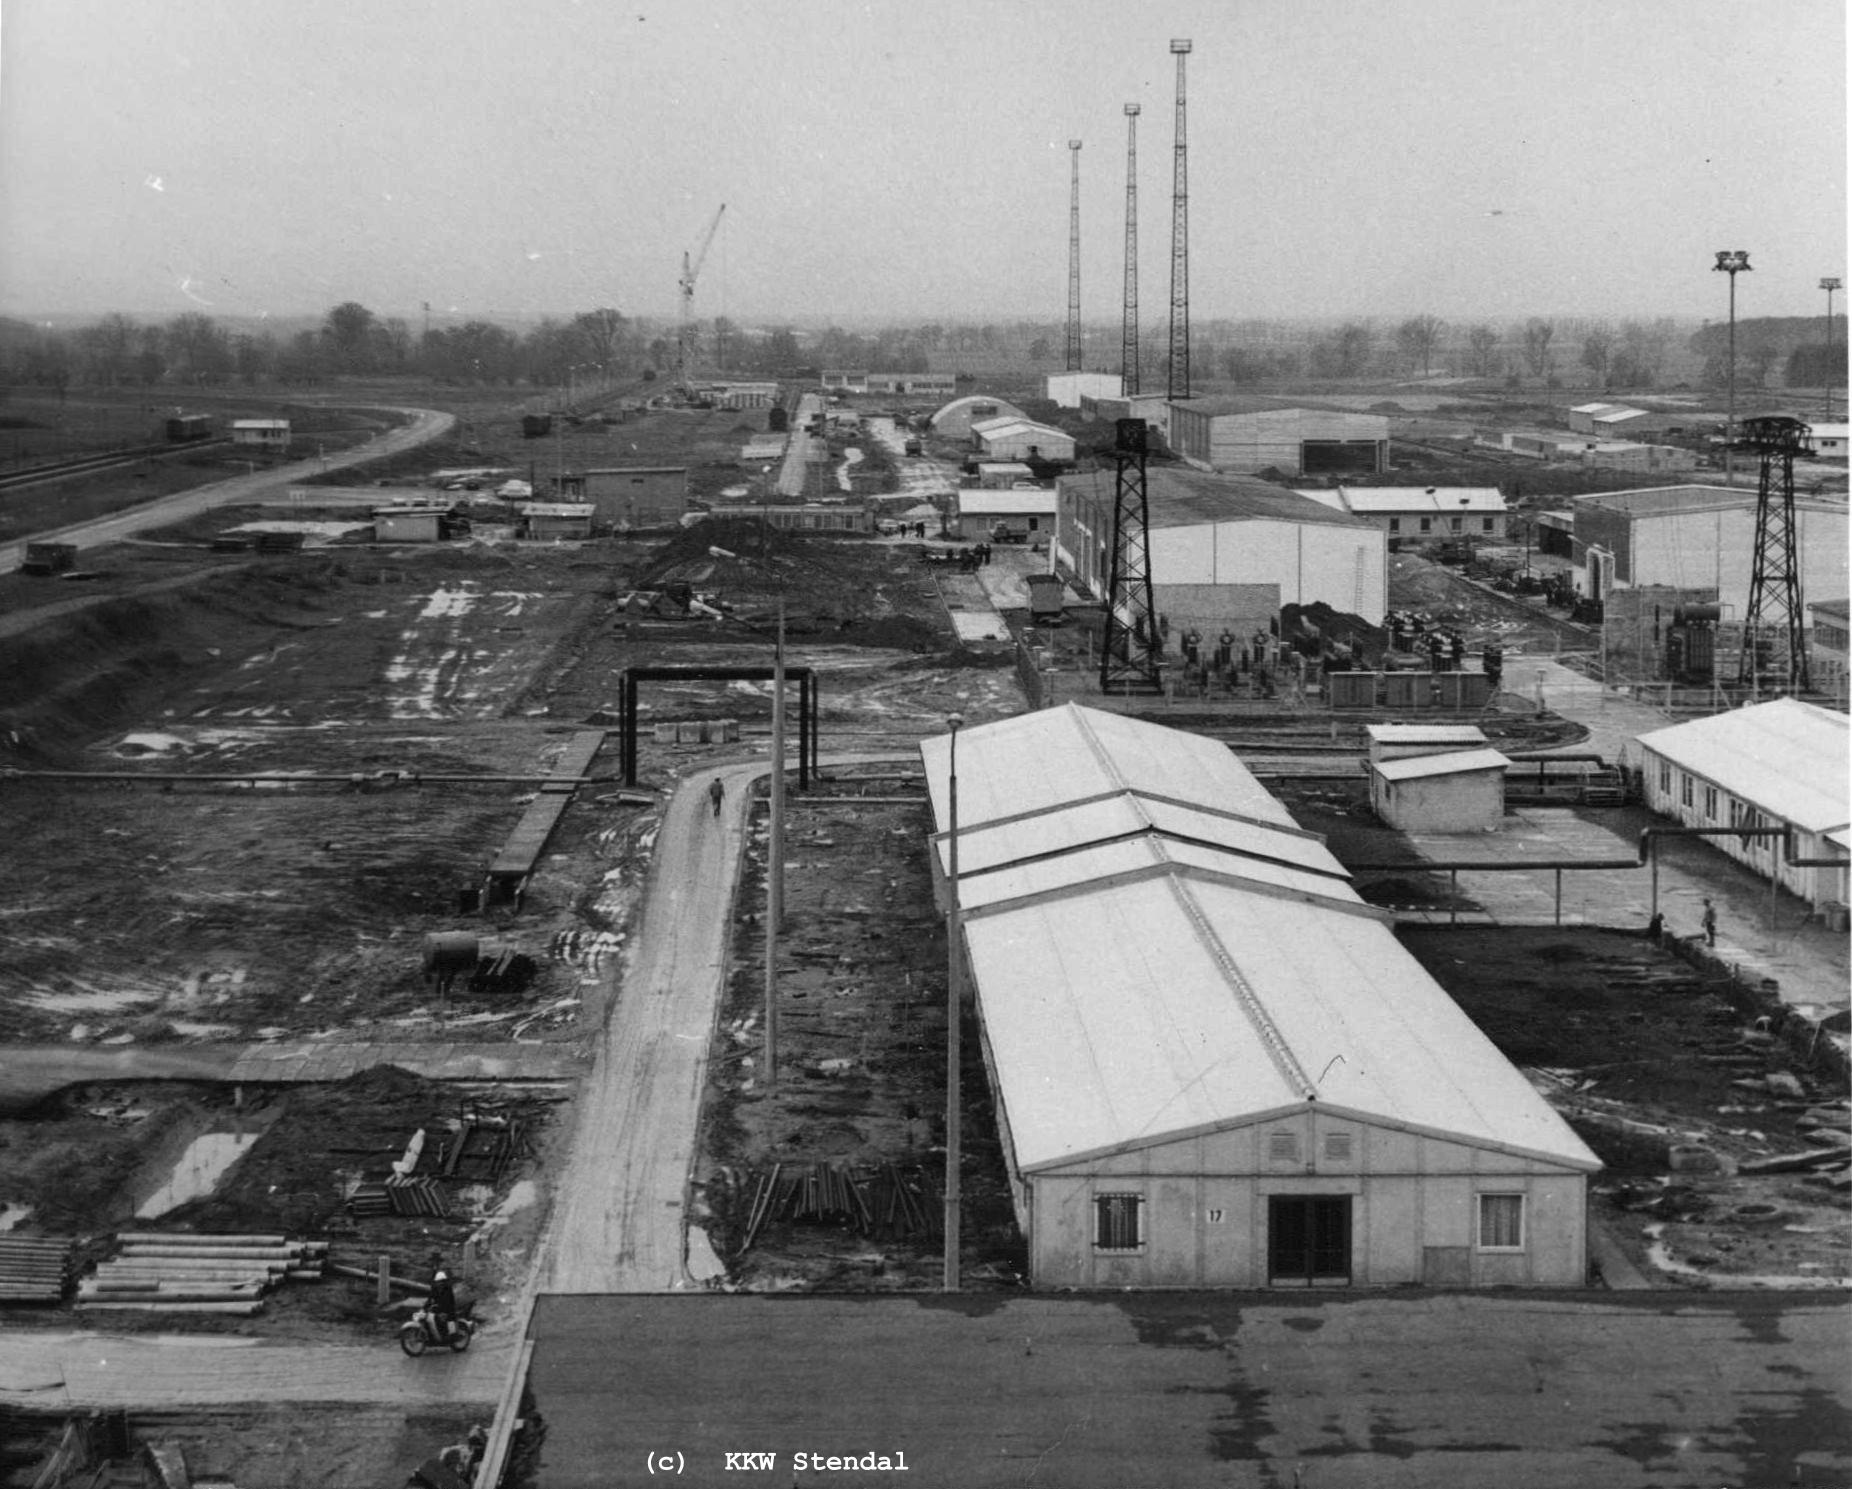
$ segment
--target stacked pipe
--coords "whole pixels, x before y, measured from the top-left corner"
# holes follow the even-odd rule
[[[856,1168],[830,1162],[806,1164],[776,1164],[768,1171],[747,1170],[743,1176],[726,1175],[736,1185],[751,1182],[751,1193],[740,1252],[750,1249],[767,1220],[819,1221],[844,1225],[870,1237],[901,1237],[939,1232],[941,1220],[928,1178],[919,1170],[906,1175],[892,1163]]]
[[[84,1310],[194,1311],[251,1314],[261,1310],[263,1294],[286,1279],[320,1277],[326,1257],[327,1242],[292,1240],[280,1235],[247,1235],[120,1232],[118,1256],[99,1264],[94,1275],[80,1285],[78,1307]]]
[[[0,1303],[19,1302],[61,1302],[69,1283],[72,1266],[73,1243],[67,1238],[0,1236]]]

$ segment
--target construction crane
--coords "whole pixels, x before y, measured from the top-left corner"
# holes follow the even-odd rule
[[[690,342],[692,338],[692,303],[696,282],[725,210],[724,202],[716,212],[697,250],[691,255],[685,251],[680,279],[680,313],[677,347],[677,388],[685,396],[690,390],[688,359]]]

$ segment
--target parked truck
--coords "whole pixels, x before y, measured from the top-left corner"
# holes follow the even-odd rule
[[[55,542],[29,542],[26,546],[20,572],[32,575],[49,576],[75,569],[78,549],[75,544]]]

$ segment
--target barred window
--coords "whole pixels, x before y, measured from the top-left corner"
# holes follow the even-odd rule
[[[1110,1194],[1096,1196],[1096,1248],[1103,1250],[1135,1250],[1142,1244],[1141,1223],[1142,1196],[1133,1194]]]
[[[1479,1195],[1479,1248],[1484,1249],[1518,1250],[1523,1248],[1523,1217],[1524,1197],[1520,1194],[1487,1194]]]
[[[1659,790],[1663,795],[1669,795],[1671,790],[1671,768],[1668,763],[1660,762],[1658,774]]]

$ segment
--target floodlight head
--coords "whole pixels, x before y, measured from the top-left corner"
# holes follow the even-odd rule
[[[1068,144],[1068,148],[1072,151],[1078,151],[1082,145],[1082,141],[1078,139],[1069,139]]]
[[[1737,272],[1751,270],[1747,250],[1721,250],[1716,252],[1717,261],[1713,271],[1724,271],[1733,275]]]
[[[1141,114],[1141,105],[1137,103],[1128,103],[1124,105],[1124,114],[1129,117],[1135,117]]]
[[[1840,278],[1834,277],[1823,277],[1819,283],[1819,287],[1830,292],[1842,289],[1842,282]]]
[[[1169,51],[1173,54],[1189,54],[1192,50],[1192,43],[1190,39],[1172,39],[1169,44]]]
[[[964,721],[962,714],[954,713],[949,716],[947,721],[950,729],[954,734],[961,728]]]

